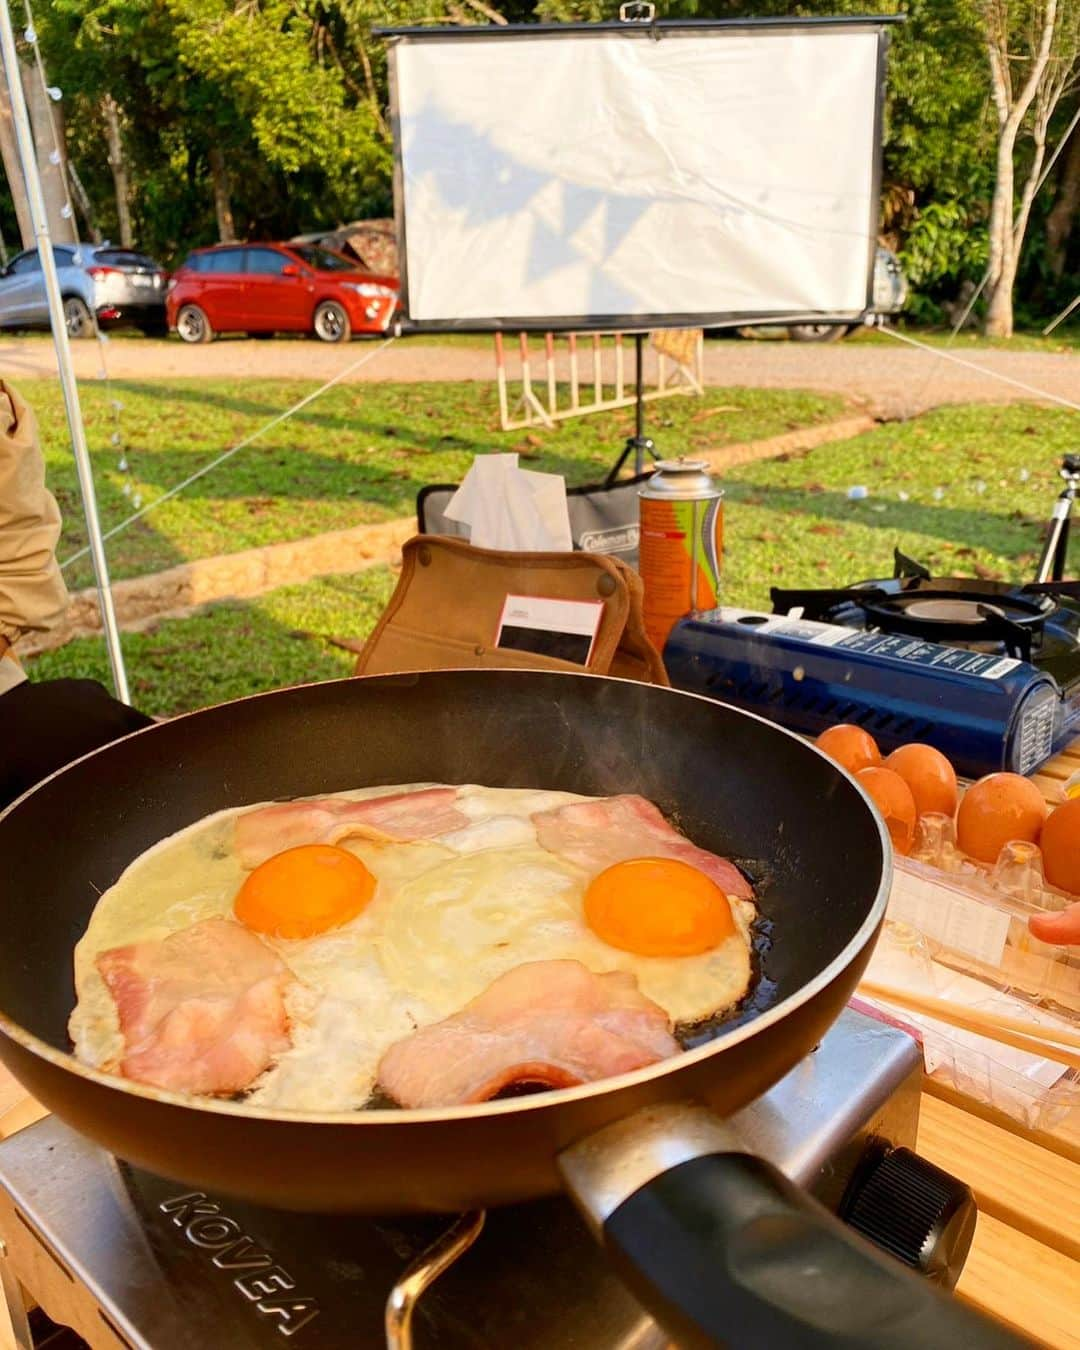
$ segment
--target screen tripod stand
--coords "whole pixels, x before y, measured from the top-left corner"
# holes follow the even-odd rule
[[[1064,455],[1060,474],[1066,485],[1055,502],[1047,536],[1037,570],[1036,583],[1063,580],[1069,542],[1071,517],[1073,506],[1080,494],[1080,454],[1073,453]]]
[[[618,459],[606,477],[605,486],[610,486],[615,482],[629,457],[634,456],[634,475],[639,476],[644,472],[646,455],[654,461],[661,460],[653,440],[644,433],[644,380],[643,361],[644,335],[637,332],[634,336],[636,365],[635,370],[635,434],[628,438]]]

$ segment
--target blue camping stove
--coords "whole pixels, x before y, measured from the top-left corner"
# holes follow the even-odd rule
[[[1080,582],[1057,582],[1017,586],[965,578],[935,579],[923,568],[897,554],[897,577],[836,590],[772,590],[772,615],[726,607],[686,618],[673,629],[663,655],[674,686],[721,699],[809,736],[842,722],[864,726],[886,752],[914,740],[937,746],[964,776],[977,777],[1003,768],[1028,775],[1080,734]]]

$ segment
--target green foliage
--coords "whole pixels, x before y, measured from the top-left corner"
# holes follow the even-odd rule
[[[976,286],[986,265],[988,253],[986,229],[972,229],[968,208],[958,199],[946,199],[930,202],[916,214],[907,233],[902,253],[902,260],[912,291],[909,310],[917,318],[932,320],[939,316],[934,297],[942,290],[966,279]]]
[[[387,124],[386,44],[372,35],[373,28],[434,22],[483,23],[493,11],[513,22],[612,19],[618,14],[616,0],[38,0],[36,18],[51,79],[64,88],[69,148],[105,233],[117,237],[113,185],[106,157],[102,97],[109,92],[120,106],[137,242],[172,264],[191,247],[217,239],[209,154],[220,151],[228,173],[237,235],[250,238],[281,237],[391,210],[391,143]],[[732,18],[751,16],[905,13],[905,22],[892,30],[885,124],[883,234],[899,250],[916,292],[913,313],[929,318],[981,274],[994,173],[995,125],[984,40],[985,0],[802,0],[658,0],[661,17]],[[1075,248],[1072,273],[1050,275],[1042,255],[1042,225],[1053,200],[1054,178],[1036,200],[1018,295],[1044,314],[1064,305],[1077,289]],[[1064,100],[1050,135],[1051,148],[1077,106],[1075,92]],[[15,220],[0,191],[0,227],[10,240]],[[1009,0],[1022,19],[1027,0]]]
[[[125,151],[133,186],[132,207],[138,244],[173,264],[189,248],[218,238],[210,170],[210,151],[220,151],[227,171],[236,230],[243,237],[276,237],[389,210],[391,151],[376,85],[369,92],[355,74],[364,67],[341,7],[287,0],[230,4],[225,0],[54,0],[38,21],[43,50],[52,78],[65,89],[69,149],[92,196],[103,231],[116,238],[115,199],[106,153],[102,97],[110,93],[120,107]]]

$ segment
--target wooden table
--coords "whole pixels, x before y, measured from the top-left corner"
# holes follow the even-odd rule
[[[1075,773],[1080,772],[1080,736],[1072,744],[1042,767],[1040,772],[1031,776],[1052,806],[1058,805],[1062,799],[1061,792],[1063,783]]]
[[[977,1195],[980,1213],[972,1250],[958,1287],[959,1295],[1055,1350],[1080,1350],[1080,1156],[1046,1147],[965,1109],[963,1105],[926,1092],[922,1096],[918,1149],[924,1157],[969,1182]],[[46,1114],[0,1066],[0,1139],[25,1127]],[[0,1311],[0,1350],[12,1350],[14,1343]]]

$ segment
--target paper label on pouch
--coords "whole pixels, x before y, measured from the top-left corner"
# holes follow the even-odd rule
[[[496,647],[532,652],[586,665],[590,658],[603,613],[603,601],[575,601],[544,597],[508,594],[504,603],[495,642]]]

